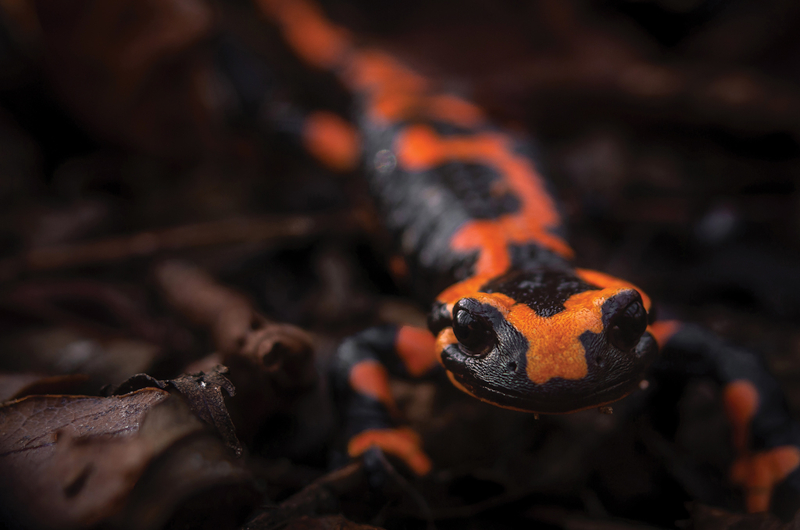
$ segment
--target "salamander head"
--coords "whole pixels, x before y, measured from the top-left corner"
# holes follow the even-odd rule
[[[479,399],[503,407],[539,413],[565,413],[603,405],[620,399],[636,388],[657,354],[658,348],[653,336],[647,331],[649,300],[630,284],[593,271],[538,270],[532,271],[519,270],[491,279],[471,279],[452,287],[441,294],[435,304],[428,325],[437,337],[438,353],[450,379],[459,388]]]

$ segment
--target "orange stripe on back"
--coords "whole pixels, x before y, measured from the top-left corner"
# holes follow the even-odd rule
[[[451,242],[453,250],[465,252],[477,250],[479,254],[474,271],[476,275],[495,276],[507,270],[511,264],[507,249],[508,244],[536,243],[567,258],[573,257],[573,251],[563,239],[550,232],[560,225],[560,219],[552,199],[545,189],[543,181],[529,160],[513,152],[511,138],[501,133],[489,132],[465,136],[441,137],[431,127],[424,125],[412,125],[400,134],[396,141],[396,151],[398,162],[404,169],[411,171],[426,170],[448,162],[477,163],[486,165],[495,170],[514,192],[522,203],[519,213],[505,215],[493,220],[475,220],[463,225],[454,236]]]

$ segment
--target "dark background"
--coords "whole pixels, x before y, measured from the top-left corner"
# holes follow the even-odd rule
[[[140,371],[168,379],[215,349],[211,331],[187,324],[185,315],[164,301],[153,269],[170,257],[192,262],[246,296],[268,319],[295,324],[315,334],[318,365],[324,366],[339,339],[380,321],[420,321],[425,315],[388,273],[387,244],[358,173],[336,175],[316,165],[297,145],[293,108],[352,109],[347,95],[325,74],[306,71],[294,61],[274,28],[250,2],[189,0],[3,1],[0,6],[0,373],[90,374],[80,393],[95,393]],[[796,416],[800,408],[800,193],[800,4],[789,0],[745,0],[337,1],[323,2],[327,13],[367,43],[387,49],[414,68],[482,105],[498,124],[530,133],[537,140],[543,167],[558,191],[580,265],[622,277],[642,287],[658,304],[660,314],[701,323],[725,337],[765,355]],[[689,517],[688,500],[740,511],[741,497],[724,482],[731,455],[715,385],[699,380],[686,387],[664,385],[625,405],[615,421],[593,414],[539,420],[467,401],[432,384],[397,386],[408,416],[423,433],[440,473],[416,486],[430,505],[440,528],[540,525],[562,528],[598,524],[667,526]],[[337,461],[334,422],[318,418],[331,405],[323,383],[311,399],[326,405],[286,409],[258,424],[247,445],[261,489],[280,502]],[[333,512],[392,528],[426,524],[415,503],[364,498],[342,502]],[[135,346],[119,356],[108,354],[108,341],[125,338]],[[69,353],[88,340],[102,344],[90,359]],[[293,470],[284,475],[262,472],[278,460]],[[293,232],[296,217],[327,220]]]

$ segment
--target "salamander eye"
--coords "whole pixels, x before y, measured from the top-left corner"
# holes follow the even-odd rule
[[[480,356],[488,354],[497,342],[492,324],[487,318],[476,311],[478,303],[471,299],[462,299],[454,305],[452,326],[453,331],[461,346],[464,353],[474,356]]]
[[[611,325],[608,331],[608,339],[613,346],[623,351],[629,351],[637,345],[648,324],[648,318],[647,313],[640,301],[634,301],[616,314],[611,320]]]

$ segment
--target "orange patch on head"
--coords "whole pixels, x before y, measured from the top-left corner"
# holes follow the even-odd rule
[[[493,277],[489,276],[478,276],[476,275],[450,286],[437,296],[437,300],[447,306],[449,311],[452,311],[453,306],[459,299],[473,296],[479,293],[479,289]]]
[[[402,326],[398,332],[395,343],[396,350],[399,356],[402,360],[406,369],[411,376],[418,377],[429,371],[435,364],[437,360],[435,338],[428,330],[409,326]]]
[[[354,170],[357,166],[360,158],[360,136],[355,128],[345,120],[332,112],[318,111],[310,115],[304,124],[303,137],[303,144],[309,152],[329,169],[340,172],[346,172]]]
[[[396,414],[396,406],[390,388],[388,374],[385,367],[376,360],[365,360],[354,365],[351,369],[349,375],[349,382],[351,386],[357,393],[373,398],[386,406],[390,413]]]
[[[602,306],[604,302],[622,289],[598,291],[587,291],[573,295],[564,304],[565,310],[550,317],[541,317],[525,304],[516,304],[506,316],[506,320],[510,323],[528,339],[529,345],[527,356],[527,373],[530,380],[538,384],[543,384],[555,377],[574,380],[584,378],[588,372],[585,348],[580,340],[580,335],[586,331],[597,333],[603,332],[602,313]]]
[[[467,295],[482,303],[495,307],[509,323],[528,339],[529,345],[526,355],[527,377],[536,384],[543,384],[555,377],[571,380],[581,379],[587,375],[588,367],[585,348],[580,340],[580,335],[586,331],[597,333],[603,332],[602,309],[604,302],[625,289],[617,288],[599,291],[593,290],[575,294],[564,303],[565,310],[550,317],[541,317],[525,303],[518,303],[506,295],[499,293],[485,293],[473,292]],[[448,345],[458,343],[451,328],[446,328],[437,336],[436,349],[438,355]]]
[[[478,220],[467,223],[458,230],[450,242],[454,250],[466,252],[478,250],[479,256],[475,266],[475,274],[492,276],[504,272],[511,265],[507,250],[507,244],[536,243],[567,258],[572,257],[573,251],[563,239],[553,234],[552,230],[560,225],[560,219],[552,199],[545,188],[544,183],[529,159],[514,152],[512,139],[503,133],[491,132],[465,136],[442,137],[427,125],[412,125],[401,133],[396,141],[396,151],[398,162],[404,169],[411,171],[426,170],[448,162],[476,163],[485,165],[495,170],[521,201],[521,211],[492,220]]]
[[[575,271],[576,275],[584,281],[601,288],[623,288],[636,290],[640,295],[644,304],[645,310],[649,312],[651,307],[651,300],[641,289],[629,282],[601,272],[593,270],[576,268]]]
[[[373,429],[364,431],[354,436],[348,443],[348,454],[352,457],[358,457],[372,447],[377,447],[387,453],[395,456],[403,460],[416,475],[426,475],[432,468],[431,461],[423,451],[421,439],[417,433],[408,428],[397,428],[395,429]]]
[[[352,39],[348,31],[328,21],[319,7],[312,3],[304,0],[257,0],[257,4],[266,15],[276,20],[283,30],[285,38],[299,56],[308,63],[318,68],[333,69],[341,65],[352,46]]]
[[[734,445],[737,451],[743,452],[747,449],[750,424],[759,406],[759,397],[756,388],[749,380],[736,380],[726,385],[723,392],[723,399],[726,412],[732,427]]]

